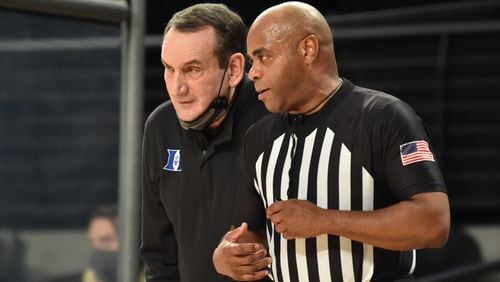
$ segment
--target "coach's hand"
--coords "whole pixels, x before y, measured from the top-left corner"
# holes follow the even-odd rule
[[[285,239],[306,238],[315,237],[321,235],[321,219],[325,210],[306,200],[291,199],[293,200],[280,201],[273,203],[266,211],[267,218],[275,225],[275,229],[277,232],[282,234]]]
[[[239,227],[230,231],[225,235],[213,254],[213,263],[218,273],[228,276],[237,281],[253,281],[265,278],[268,274],[267,266],[271,263],[271,258],[267,257],[267,252],[265,246],[259,242],[250,232],[246,223],[244,223]]]

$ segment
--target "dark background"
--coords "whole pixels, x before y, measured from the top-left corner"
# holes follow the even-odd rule
[[[313,5],[325,15],[355,13],[404,7],[412,7],[426,5],[438,4],[454,2],[464,2],[455,0],[410,0],[406,1],[390,0],[336,0],[334,1],[302,1]],[[199,1],[147,1],[147,32],[151,34],[162,33],[164,25],[175,12],[194,4],[201,2]],[[274,5],[281,3],[286,1],[274,1],[205,1],[215,3],[224,3],[241,16],[247,25],[250,25],[257,15],[265,9]]]
[[[500,112],[500,5],[499,1],[351,1],[336,1],[306,1],[317,7],[328,19],[334,31],[336,52],[340,74],[356,84],[390,93],[409,103],[426,123],[449,189],[454,222],[473,223],[500,223],[500,203]],[[86,225],[89,211],[96,205],[117,201],[119,117],[120,48],[54,49],[24,51],[13,48],[6,50],[6,41],[12,41],[30,39],[50,40],[54,39],[117,38],[121,35],[119,26],[0,9],[0,226],[25,229],[48,228],[80,228]],[[167,99],[162,74],[159,44],[149,44],[146,51],[144,118],[158,105]],[[147,36],[161,39],[164,26],[173,13],[197,1],[147,1]],[[263,9],[283,1],[222,1],[240,14],[248,25]]]
[[[116,203],[118,194],[118,166],[121,69],[120,26],[39,14],[0,9],[0,281],[80,281],[78,272],[69,279],[31,280],[25,265],[28,258],[41,263],[56,253],[33,254],[40,243],[29,239],[23,234],[84,230],[90,211],[99,204]],[[409,103],[426,124],[448,187],[452,211],[452,230],[448,244],[437,252],[426,250],[419,252],[418,273],[434,273],[482,260],[478,243],[486,250],[495,245],[495,239],[485,236],[476,242],[461,227],[497,228],[500,223],[500,121],[500,0],[453,1],[341,0],[337,1],[309,1],[326,16],[334,31],[336,53],[340,74],[358,85],[391,93]],[[147,46],[145,50],[145,74],[144,120],[154,108],[167,99],[160,61],[160,43],[164,26],[173,13],[197,2],[189,1],[151,0],[147,2]],[[223,1],[242,16],[248,26],[263,9],[282,1]],[[75,250],[60,249],[55,238],[60,260],[76,263],[84,254],[75,240]],[[56,263],[42,271],[72,272],[71,268]],[[480,281],[475,277],[468,281]]]
[[[342,0],[338,1],[307,1],[319,9],[327,18],[333,30],[335,41],[335,50],[340,74],[356,84],[390,93],[409,103],[423,120],[426,126],[447,184],[451,207],[452,227],[447,245],[441,249],[426,249],[417,251],[418,262],[415,277],[419,279],[433,273],[442,273],[450,269],[458,270],[482,261],[480,242],[471,237],[464,226],[482,225],[497,226],[500,222],[500,152],[497,143],[500,137],[500,1],[354,1]],[[159,102],[166,100],[159,62],[160,48],[147,49],[147,69],[145,109],[146,116]],[[169,18],[161,13],[166,10],[170,14],[189,5],[195,2],[162,6],[155,1],[155,9],[149,9],[148,33],[160,34]],[[235,2],[225,2],[240,14],[248,26],[263,9],[283,1]],[[499,277],[489,280],[483,275],[470,273],[469,278],[451,278],[428,280],[433,281],[497,281]]]
[[[340,74],[359,85],[388,92],[408,102],[423,119],[428,129],[449,189],[454,223],[498,223],[500,219],[500,151],[497,145],[500,135],[500,34],[498,29],[491,31],[491,22],[500,20],[499,1],[341,1],[305,1],[314,5],[328,18],[335,35],[335,48]],[[147,48],[147,94],[145,106],[146,114],[166,98],[159,61],[159,48]],[[166,23],[173,12],[197,2],[191,1],[157,2],[149,2],[147,28],[149,34],[161,34]],[[222,1],[240,14],[248,25],[265,8],[284,1],[235,1]]]

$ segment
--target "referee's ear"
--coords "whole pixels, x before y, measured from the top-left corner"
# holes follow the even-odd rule
[[[316,59],[318,58],[319,52],[319,39],[316,35],[312,34],[306,37],[301,41],[299,45],[300,51],[304,58],[304,61],[305,65],[309,65],[313,64]]]
[[[230,56],[228,66],[229,81],[229,85],[231,88],[235,88],[241,81],[243,77],[244,73],[245,61],[244,55],[241,53],[234,53],[234,54]]]

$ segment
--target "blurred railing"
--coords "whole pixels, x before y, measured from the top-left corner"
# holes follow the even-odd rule
[[[69,16],[75,18],[80,18],[90,20],[95,20],[113,23],[120,23],[127,20],[129,17],[129,6],[127,1],[123,0],[49,0],[2,0],[0,5],[6,8],[10,8],[18,10],[23,10],[33,12],[38,12],[46,14]]]
[[[56,15],[66,16],[95,21],[101,21],[122,25],[122,59],[120,121],[119,185],[120,248],[119,271],[119,281],[130,282],[137,280],[138,274],[139,219],[140,209],[139,196],[140,186],[139,182],[140,138],[142,130],[142,108],[144,92],[144,44],[145,22],[145,0],[74,0],[70,1],[60,0],[1,0],[0,7]]]

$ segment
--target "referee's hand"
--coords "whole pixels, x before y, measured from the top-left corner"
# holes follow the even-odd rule
[[[309,238],[321,235],[321,220],[323,213],[325,210],[306,200],[291,199],[293,200],[280,201],[274,202],[266,211],[266,216],[275,226],[276,232],[281,233],[285,239],[289,240],[297,238]]]

